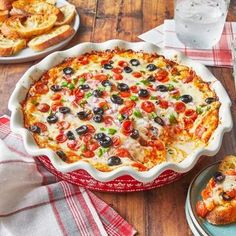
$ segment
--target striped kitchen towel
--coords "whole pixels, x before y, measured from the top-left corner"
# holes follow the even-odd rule
[[[165,20],[163,25],[161,25],[139,36],[139,38],[145,41],[155,44],[160,47],[175,49],[184,53],[189,57],[199,62],[208,66],[228,67],[232,67],[233,65],[231,50],[232,41],[236,36],[236,22],[226,22],[224,28],[221,38],[218,44],[211,49],[203,50],[188,48],[184,44],[180,42],[176,35],[175,28],[175,24],[174,20]]]
[[[136,230],[108,205],[90,191],[58,179],[50,173],[35,159],[27,154],[24,148],[21,137],[12,133],[9,126],[9,118],[6,116],[0,118],[0,215],[0,235],[5,236],[32,236],[58,236],[62,235],[101,236],[109,235],[114,236],[127,236],[136,234]]]

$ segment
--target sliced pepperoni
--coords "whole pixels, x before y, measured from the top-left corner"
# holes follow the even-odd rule
[[[113,76],[115,80],[122,80],[123,78],[124,77],[120,74],[118,74],[114,73]]]
[[[51,107],[47,104],[45,103],[41,103],[37,106],[37,110],[41,111],[42,112],[48,112],[50,108]]]
[[[123,72],[123,69],[119,67],[116,67],[112,69],[113,72],[119,74]]]
[[[166,109],[170,106],[169,105],[168,101],[164,100],[160,100],[158,104],[161,108]]]
[[[84,91],[79,89],[76,89],[74,92],[74,94],[77,100],[78,99],[82,99],[84,96]]]
[[[186,105],[182,102],[177,102],[174,104],[174,108],[177,113],[181,113],[185,111],[186,109]]]
[[[129,62],[123,61],[122,60],[118,62],[118,65],[121,67],[126,67],[130,64],[127,63]]]
[[[128,120],[125,120],[122,124],[122,133],[126,135],[129,135],[134,128],[133,125],[132,121]]]
[[[89,133],[95,133],[96,130],[93,125],[89,124],[87,124],[88,132]]]
[[[138,78],[142,77],[142,73],[137,71],[136,71],[132,73],[133,77]]]
[[[192,109],[187,109],[184,114],[185,114],[185,116],[192,119],[193,120],[195,120],[196,119],[198,115],[196,111]]]
[[[56,141],[59,143],[63,143],[67,140],[67,136],[62,133],[60,133],[60,134],[56,136]]]
[[[143,103],[142,101],[141,107],[145,112],[150,113],[155,111],[155,105],[150,101],[144,101]]]
[[[168,72],[165,70],[161,70],[156,74],[155,75],[156,80],[160,81],[161,82],[167,82],[169,80],[168,76]]]
[[[103,74],[96,74],[95,76],[94,74],[94,79],[99,81],[103,81],[108,79],[107,75]]]
[[[118,94],[123,98],[125,98],[130,97],[131,93],[128,91],[123,91]]]
[[[48,86],[43,83],[39,82],[37,82],[34,86],[34,91],[39,94],[45,94],[49,91]]]
[[[113,118],[110,116],[105,116],[104,115],[103,120],[106,125],[112,124],[113,122]]]
[[[47,131],[47,125],[43,124],[45,123],[39,122],[35,122],[34,125],[40,128],[41,132],[43,132]]]
[[[138,86],[134,85],[130,87],[130,90],[134,93],[138,93],[139,89]]]

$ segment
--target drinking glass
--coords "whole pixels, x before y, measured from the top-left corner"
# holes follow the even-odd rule
[[[174,15],[176,32],[178,39],[188,47],[200,49],[207,49],[211,48],[220,40],[226,18],[230,1],[231,0],[175,0],[175,13]]]

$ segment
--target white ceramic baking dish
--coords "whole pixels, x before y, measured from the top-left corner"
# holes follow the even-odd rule
[[[22,136],[26,150],[30,154],[34,156],[43,155],[48,156],[51,162],[56,169],[62,172],[70,172],[79,169],[84,169],[95,179],[102,182],[110,181],[123,175],[129,175],[141,182],[149,182],[155,180],[164,170],[172,170],[176,172],[183,173],[187,172],[192,169],[198,160],[202,155],[211,156],[215,155],[221,147],[223,136],[225,132],[230,131],[233,125],[230,108],[231,102],[225,90],[220,81],[218,81],[206,67],[188,58],[183,54],[174,50],[170,50],[162,49],[154,45],[144,42],[128,42],[120,40],[111,40],[101,43],[94,43],[86,42],[64,51],[55,52],[51,54],[38,63],[29,68],[18,82],[9,100],[9,108],[11,112],[11,127],[12,131]],[[103,172],[99,171],[89,164],[85,162],[81,161],[72,164],[68,164],[64,162],[51,150],[47,148],[39,148],[30,132],[24,127],[23,115],[21,106],[21,102],[25,99],[27,93],[30,86],[33,82],[38,80],[43,73],[52,67],[58,64],[68,57],[73,57],[94,50],[100,50],[113,49],[116,47],[130,49],[137,51],[143,50],[142,51],[151,53],[155,52],[164,56],[169,59],[175,60],[179,63],[190,66],[202,77],[204,81],[210,82],[211,88],[215,90],[221,104],[219,113],[220,121],[219,125],[215,131],[206,147],[197,149],[190,154],[187,158],[180,163],[172,163],[166,162],[156,166],[149,170],[144,172],[137,171],[130,167],[121,167],[109,172]]]

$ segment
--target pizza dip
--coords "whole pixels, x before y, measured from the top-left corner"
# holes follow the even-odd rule
[[[209,83],[205,82],[190,68],[169,60],[160,55],[116,48],[115,50],[95,51],[76,57],[68,59],[44,73],[42,77],[30,87],[28,94],[22,105],[24,114],[25,127],[31,131],[39,147],[53,149],[64,162],[71,163],[82,160],[88,162],[100,171],[110,171],[121,166],[131,166],[140,171],[144,171],[164,162],[180,162],[196,149],[206,146],[219,122],[218,116],[220,104],[215,93],[211,89]]]

